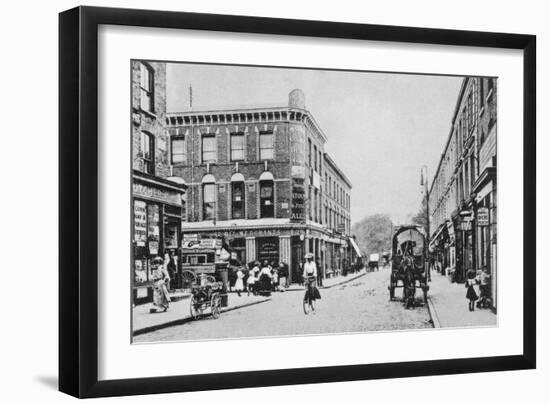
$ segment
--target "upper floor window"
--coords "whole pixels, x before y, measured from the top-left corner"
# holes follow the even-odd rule
[[[216,162],[216,139],[215,135],[202,135],[202,163],[209,163]]]
[[[311,167],[312,167],[312,143],[310,138],[308,138],[308,166]]]
[[[260,217],[264,218],[267,217],[274,217],[274,180],[264,180],[260,182]]]
[[[150,174],[154,174],[154,137],[150,134],[146,132],[141,132],[140,139],[141,156],[143,159],[143,172]]]
[[[244,195],[245,183],[241,181],[236,182],[232,182],[232,219],[239,219],[244,218]]]
[[[154,110],[154,73],[152,68],[144,63],[140,63],[140,103],[141,109],[146,111],[153,112]]]
[[[260,132],[260,160],[272,160],[274,157],[274,137],[273,132]]]
[[[230,135],[230,139],[231,161],[240,161],[244,160],[245,146],[245,138],[244,133],[234,133]]]
[[[314,170],[317,171],[318,171],[318,159],[317,146],[314,146]]]
[[[171,139],[171,160],[172,164],[176,164],[183,163],[186,161],[185,137],[176,137]]]
[[[203,183],[203,220],[211,220],[215,219],[216,205],[216,183]]]

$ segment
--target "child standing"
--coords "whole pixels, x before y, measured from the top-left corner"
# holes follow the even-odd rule
[[[474,288],[474,286],[476,283],[476,274],[473,270],[469,270],[471,271],[468,271],[465,286],[467,288],[466,297],[468,299],[469,311],[474,311],[475,309],[475,302],[478,298],[477,294]]]

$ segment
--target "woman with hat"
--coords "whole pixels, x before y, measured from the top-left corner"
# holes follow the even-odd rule
[[[164,265],[164,260],[158,256],[151,261],[152,270],[153,288],[154,289],[153,302],[154,307],[149,311],[153,313],[161,311],[166,312],[169,306],[170,299],[167,287],[170,281],[170,277]]]
[[[307,253],[305,256],[306,262],[303,268],[303,272],[302,276],[307,290],[308,286],[308,283],[311,282],[314,290],[313,300],[320,299],[321,297],[319,291],[316,286],[317,274],[317,268],[315,263],[313,259],[314,257],[312,253]]]

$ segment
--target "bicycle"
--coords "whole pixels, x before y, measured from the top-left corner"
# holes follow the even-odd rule
[[[306,291],[303,300],[303,306],[304,314],[309,314],[309,312],[315,311],[314,303],[315,299],[315,286],[316,278],[312,276],[305,279],[306,285]]]

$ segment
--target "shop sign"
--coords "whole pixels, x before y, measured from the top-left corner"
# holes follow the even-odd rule
[[[142,201],[134,201],[134,239],[137,246],[143,247],[146,245],[147,237],[147,220],[146,203]]]
[[[480,226],[488,226],[489,224],[489,209],[485,207],[481,208],[479,208],[477,212],[477,225]]]
[[[304,164],[305,166],[305,142],[306,136],[304,127],[296,125],[292,125],[290,129],[290,147],[291,151],[290,155],[291,159],[291,176],[293,177],[304,178],[306,174]]]
[[[304,180],[295,178],[292,182],[292,202],[291,217],[291,221],[296,222],[301,222],[305,220],[304,198],[305,192]]]
[[[472,228],[472,221],[470,220],[462,220],[460,223],[460,230],[463,231],[470,231]]]
[[[338,232],[343,233],[345,233],[345,225],[344,223],[340,223],[339,225],[338,223]]]
[[[185,233],[187,234],[183,234],[183,242],[196,241],[199,239],[199,235],[196,233],[190,234],[192,233]]]
[[[142,197],[154,199],[176,205],[181,206],[181,198],[179,193],[172,191],[165,190],[134,182],[132,187],[133,189],[133,195],[137,197]]]

